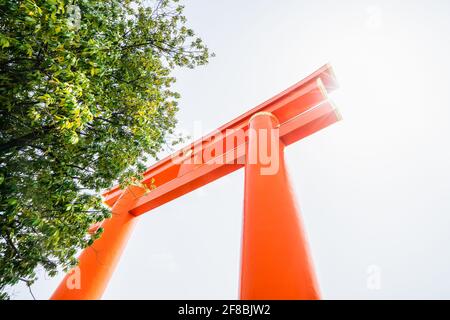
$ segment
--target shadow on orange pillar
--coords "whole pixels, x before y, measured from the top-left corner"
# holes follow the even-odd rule
[[[50,299],[57,300],[89,300],[100,299],[119,260],[137,218],[128,212],[131,205],[137,198],[144,194],[144,189],[134,186],[129,186],[112,208],[112,217],[106,220],[103,224],[104,231],[101,237],[95,241],[93,245],[85,249],[80,256],[78,266],[64,278]]]
[[[319,292],[304,230],[285,166],[284,157],[284,146],[277,134],[278,121],[276,117],[269,113],[256,113],[251,119],[245,173],[244,218],[242,245],[240,289],[240,298],[246,300],[271,300],[284,299],[295,300],[300,299],[311,300],[320,298]],[[269,153],[270,163],[266,160]],[[267,134],[261,135],[265,130]]]

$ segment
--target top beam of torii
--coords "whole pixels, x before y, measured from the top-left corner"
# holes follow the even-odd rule
[[[137,216],[194,190],[234,171],[244,166],[244,161],[248,136],[240,141],[235,132],[248,130],[249,119],[255,114],[261,112],[269,112],[276,116],[280,123],[280,139],[286,145],[291,144],[340,120],[339,114],[326,94],[337,88],[335,77],[332,67],[327,64],[301,81],[267,101],[259,105],[221,127],[212,133],[196,141],[172,155],[158,162],[145,171],[142,183],[149,186],[153,185],[153,190],[137,199],[129,212]],[[104,201],[108,206],[112,207],[124,190],[117,186],[103,193]],[[210,154],[205,157],[205,152]],[[220,159],[225,161],[216,161]]]

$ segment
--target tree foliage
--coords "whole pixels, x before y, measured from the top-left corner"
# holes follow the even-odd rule
[[[36,267],[43,267],[50,276],[55,275],[59,267],[66,270],[77,263],[75,256],[79,249],[90,245],[101,233],[101,229],[92,236],[86,232],[92,224],[109,217],[110,213],[102,204],[98,195],[101,190],[110,187],[118,179],[123,182],[143,169],[148,157],[156,157],[174,128],[178,94],[170,89],[174,81],[171,72],[175,67],[193,67],[207,63],[210,55],[205,45],[187,26],[182,7],[174,0],[153,1],[95,0],[0,0],[0,268],[0,295],[7,299],[6,288],[21,281],[29,285],[36,281]]]

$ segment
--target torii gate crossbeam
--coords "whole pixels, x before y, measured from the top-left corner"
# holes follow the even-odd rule
[[[66,276],[53,295],[51,299],[100,299],[119,259],[136,217],[245,166],[245,195],[240,287],[240,299],[318,299],[319,293],[305,235],[284,164],[284,147],[308,136],[340,120],[337,110],[329,99],[327,93],[337,88],[334,73],[330,65],[326,65],[288,89],[221,127],[217,130],[150,167],[144,174],[142,183],[152,188],[150,193],[139,187],[130,187],[125,190],[115,187],[103,194],[105,203],[112,208],[113,217],[103,222],[104,234],[80,255],[78,267]],[[250,154],[261,146],[261,137],[251,133],[256,130],[276,130],[276,138],[277,150],[270,151],[279,155],[280,163],[276,174],[261,175],[261,168],[266,165],[258,158],[254,164],[249,159]],[[245,131],[244,138],[238,135]]]

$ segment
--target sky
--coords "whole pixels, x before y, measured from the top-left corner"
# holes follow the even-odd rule
[[[286,148],[286,161],[307,232],[323,299],[450,299],[450,150],[448,142],[450,135],[450,18],[450,1],[352,1],[226,0],[185,0],[187,21],[216,55],[209,65],[192,70],[176,70],[176,88],[181,94],[178,131],[190,134],[199,123],[206,134],[297,82],[329,61],[334,68],[341,88],[331,95],[343,117],[342,121]],[[238,288],[243,195],[243,169],[141,216],[103,298],[108,299],[238,299]],[[61,280],[62,274],[52,280],[44,276],[32,287],[37,299],[47,299]],[[13,291],[14,299],[31,299],[28,289],[18,286]]]

